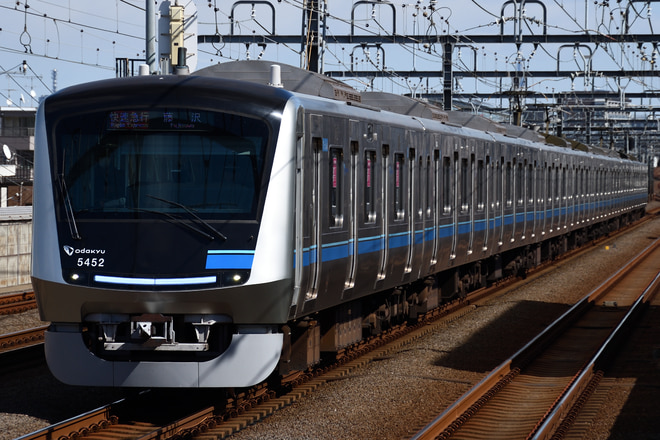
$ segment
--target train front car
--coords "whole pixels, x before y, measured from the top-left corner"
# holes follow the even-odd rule
[[[295,168],[295,133],[290,93],[275,88],[209,78],[152,76],[103,81],[66,89],[46,99],[39,111],[35,151],[35,178],[33,248],[33,282],[42,319],[51,322],[45,342],[47,362],[55,377],[68,384],[137,387],[245,387],[265,379],[278,363],[284,339],[278,327],[286,321],[293,290],[293,207]]]

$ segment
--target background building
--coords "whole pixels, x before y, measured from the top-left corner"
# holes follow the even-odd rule
[[[0,108],[0,145],[3,149],[0,153],[0,207],[13,206],[28,206],[32,204],[33,165],[34,151],[34,134],[36,107],[19,107],[9,106]]]

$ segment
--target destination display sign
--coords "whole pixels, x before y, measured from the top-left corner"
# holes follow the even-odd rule
[[[214,113],[206,111],[185,109],[160,109],[158,110],[117,110],[109,112],[107,120],[107,126],[108,130],[207,130],[214,125]]]

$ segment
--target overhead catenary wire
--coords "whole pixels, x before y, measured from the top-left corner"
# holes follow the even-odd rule
[[[390,13],[381,7],[379,2],[366,6],[352,24],[345,7],[339,8],[336,0],[330,0],[323,13],[327,19],[325,52],[329,63],[341,69],[351,70],[345,55],[352,49],[337,43],[335,36],[346,34],[342,29],[354,25],[357,34],[391,36],[396,37],[397,43],[383,47],[382,51],[387,52],[389,65],[372,53],[365,52],[358,61],[367,69],[385,73],[386,77],[381,85],[385,88],[396,87],[406,79],[398,76],[392,61],[401,57],[415,69],[425,70],[423,66],[438,66],[443,60],[443,48],[404,36],[407,31],[424,36],[425,42],[435,35],[463,35],[499,27],[499,20],[513,21],[515,17],[500,17],[500,2],[496,5],[480,0],[472,0],[469,4],[480,13],[480,19],[460,23],[455,17],[454,4],[450,6],[439,1],[395,2],[398,20],[406,32],[393,32],[389,25]],[[19,12],[28,20],[27,28],[34,40],[34,25],[40,20],[53,31],[41,49],[40,42],[32,42],[33,56],[83,65],[110,71],[115,69],[108,59],[108,54],[112,54],[112,59],[132,50],[136,59],[142,55],[142,50],[135,51],[136,44],[126,45],[126,41],[143,41],[142,32],[126,32],[126,25],[119,20],[119,8],[123,7],[142,12],[140,1],[115,0],[116,13],[114,20],[81,8],[71,8],[53,1],[29,0],[30,8],[22,7],[27,3],[20,1],[13,6],[0,5],[3,9]],[[197,53],[220,60],[236,60],[248,57],[267,57],[274,59],[284,56],[302,56],[298,47],[276,41],[258,6],[252,15],[229,17],[226,10],[232,3],[207,0],[210,11],[206,21],[199,19],[199,26],[210,26],[218,42],[207,48],[199,47]],[[556,11],[568,19],[554,19],[545,24],[549,30],[564,33],[593,33],[606,34],[624,26],[620,7],[601,2],[593,6],[584,6],[585,13],[589,13],[582,24],[577,13],[579,1],[571,2],[577,11],[567,11],[567,1],[553,0]],[[453,69],[464,78],[469,76],[474,82],[473,88],[501,90],[502,79],[489,78],[478,74],[484,63],[493,63],[495,59],[500,58],[499,68],[514,73],[512,64],[502,64],[505,45],[474,45],[479,54],[477,66],[452,56]],[[594,53],[600,56],[605,54],[619,70],[639,68],[641,62],[633,43],[630,51],[622,44],[615,45],[602,43],[591,45]],[[549,60],[559,61],[555,46],[540,42],[534,49],[523,47],[525,71]],[[628,25],[653,30],[652,22],[649,18],[650,2],[640,2],[629,7]],[[253,44],[239,46],[224,44],[222,37],[232,22],[241,34],[258,36]],[[526,34],[537,35],[539,22],[532,14],[522,14],[520,20]],[[601,87],[616,89],[615,80],[596,76],[598,66],[594,64],[593,76],[586,72],[591,85],[596,79]],[[299,0],[277,0],[284,7],[293,8],[301,14],[307,2]],[[79,37],[76,46],[61,40],[63,36],[58,34],[77,30]],[[442,90],[441,79],[430,79],[423,85],[429,89]],[[4,38],[0,51],[14,54],[24,46],[11,47]],[[653,79],[635,78],[633,82],[643,87],[649,87]],[[373,79],[363,79],[361,87],[374,87]],[[40,5],[52,7],[46,15],[38,10]],[[73,46],[80,52],[78,57],[71,57]],[[572,67],[585,73],[584,63]],[[542,78],[529,82],[528,87],[541,83]],[[278,6],[278,17],[298,15],[289,13],[281,14]],[[100,23],[90,27],[91,19]],[[562,68],[570,66],[562,61]]]

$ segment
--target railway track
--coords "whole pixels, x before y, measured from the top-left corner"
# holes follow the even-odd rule
[[[23,312],[37,308],[34,292],[29,291],[27,292],[19,292],[2,295],[0,295],[0,315],[9,315]]]
[[[512,280],[493,287],[474,292],[463,300],[448,304],[432,313],[423,321],[414,326],[401,326],[356,348],[332,365],[311,373],[289,378],[278,392],[262,387],[235,394],[224,400],[215,402],[162,424],[144,422],[139,408],[144,405],[131,402],[123,402],[98,409],[82,416],[82,420],[75,418],[25,437],[20,440],[37,440],[55,438],[61,440],[76,439],[82,437],[86,439],[107,438],[140,439],[162,439],[225,438],[299,400],[331,381],[340,380],[373,361],[392,355],[414,341],[431,333],[477,308],[481,304],[516,288],[521,281]],[[555,269],[557,265],[551,264],[528,276],[524,282],[530,282],[536,277],[540,277]],[[156,405],[163,403],[156,400],[151,406],[156,411]],[[572,258],[580,257],[578,252]],[[136,419],[135,414],[141,414]]]
[[[650,298],[656,294],[660,284],[660,240],[656,240],[651,246],[572,308],[526,346],[502,364],[459,400],[413,437],[414,440],[440,439],[535,439],[558,438],[570,428],[571,423],[577,416],[581,405],[597,385],[617,343],[631,326],[635,316],[645,307]]]
[[[30,347],[42,343],[44,339],[44,332],[47,326],[45,325],[4,334],[0,334],[0,353]],[[20,314],[37,308],[34,291],[21,291],[0,295],[0,316],[6,316]]]
[[[83,416],[83,421],[74,418],[21,438],[31,440],[51,438],[65,439],[84,438],[166,439],[211,438],[224,438],[293,403],[328,382],[340,379],[378,358],[385,358],[410,342],[427,334],[476,308],[483,301],[492,300],[493,296],[504,294],[508,288],[515,288],[515,284],[507,287],[504,283],[493,288],[475,292],[462,301],[448,305],[434,313],[430,320],[413,327],[402,326],[397,332],[391,332],[372,342],[372,347],[362,344],[352,353],[348,353],[334,366],[325,370],[299,376],[291,379],[286,386],[286,391],[280,394],[263,387],[235,394],[225,400],[213,402],[206,406],[197,406],[195,410],[173,417],[162,423],[149,421],[140,409],[141,405],[127,404],[113,405],[95,410],[96,418],[90,422],[87,415]],[[530,282],[535,278],[555,269],[556,261],[535,273],[529,274],[524,283]],[[172,403],[170,398],[164,407],[158,400],[150,404],[156,413],[159,407],[164,413]],[[578,252],[573,254],[572,259],[581,256]],[[402,339],[395,333],[406,334]],[[163,420],[162,415],[152,419]],[[137,409],[127,410],[129,406]]]
[[[48,325],[37,327],[7,334],[0,335],[0,353],[32,346],[43,343],[45,330],[48,328]]]
[[[212,438],[224,438],[292,403],[330,381],[337,380],[378,358],[386,356],[412,341],[425,335],[468,312],[471,306],[466,303],[455,303],[437,311],[431,319],[412,327],[401,326],[362,345],[344,356],[334,365],[310,373],[288,378],[279,391],[285,393],[280,395],[264,386],[238,393],[218,402],[209,403],[208,406],[198,405],[195,410],[169,418],[170,422],[160,423],[145,422],[143,408],[147,405],[154,413],[165,412],[171,409],[172,402],[165,402],[158,398],[145,405],[134,400],[128,400],[109,405],[25,436],[20,440],[42,440],[55,438],[59,440],[116,438],[148,440],[177,439],[191,439],[203,435]],[[478,292],[473,298],[484,296],[484,292]],[[163,419],[162,413],[151,419]]]

